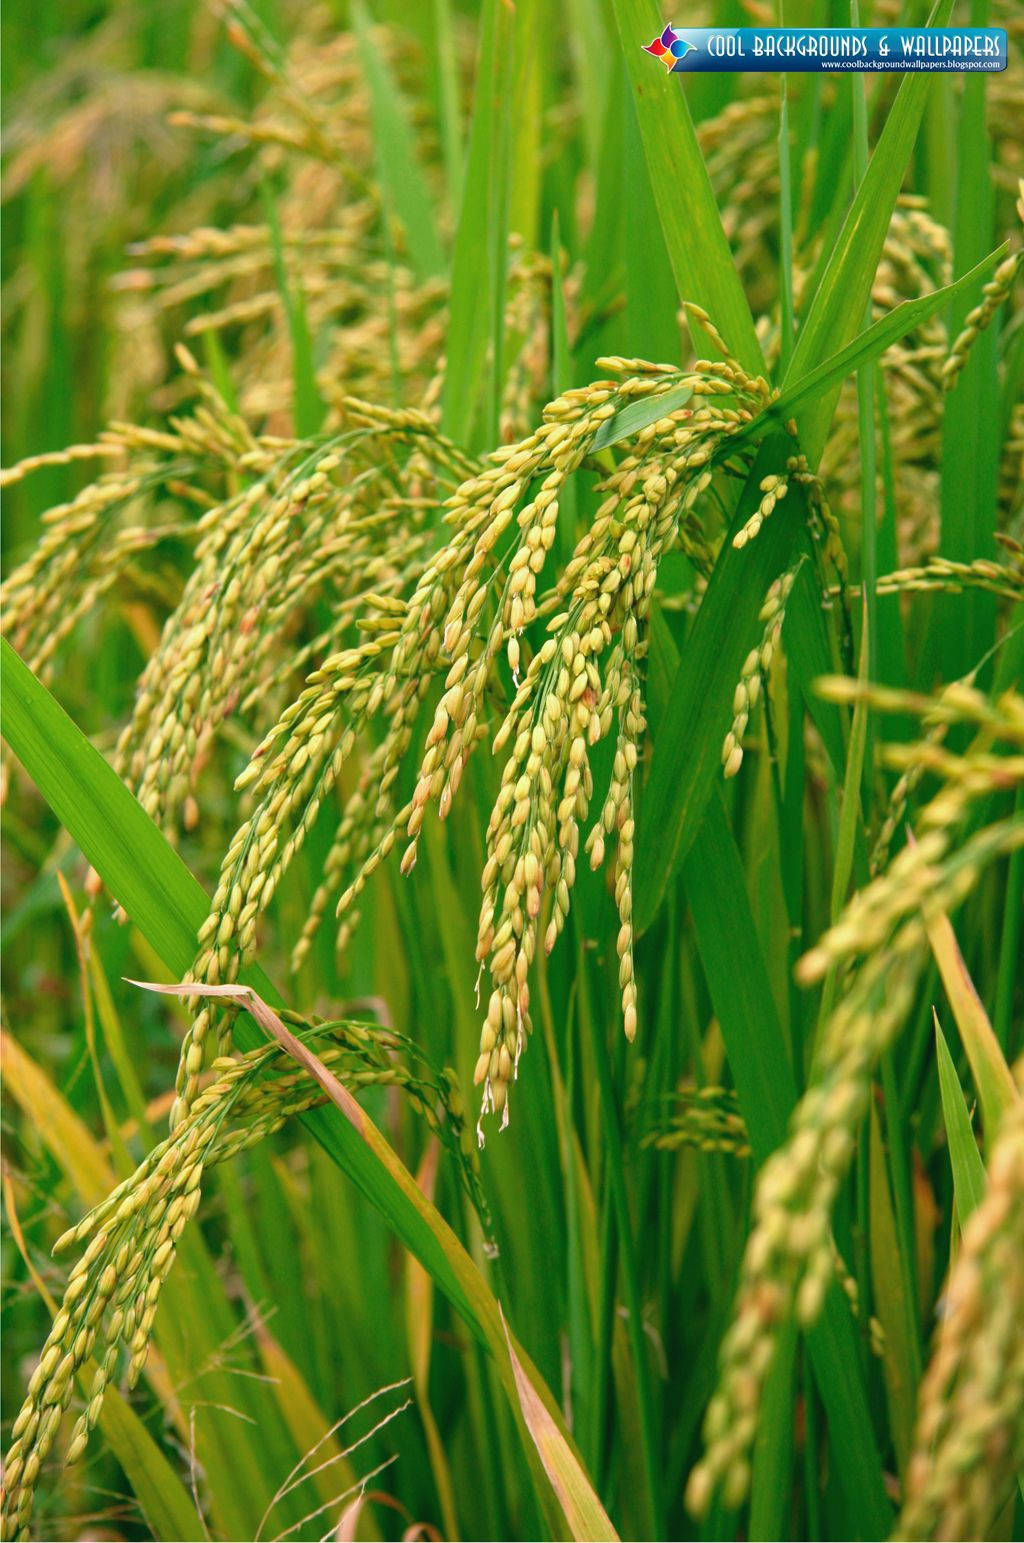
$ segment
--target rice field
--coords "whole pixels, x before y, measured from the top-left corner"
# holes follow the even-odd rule
[[[1001,0],[960,10],[711,4],[684,19],[647,0],[431,0],[11,3],[3,53],[3,939],[2,1536],[47,1539],[994,1539],[1024,1534],[1024,22]],[[645,48],[666,24],[942,25],[1007,28],[1004,73],[672,73]]]

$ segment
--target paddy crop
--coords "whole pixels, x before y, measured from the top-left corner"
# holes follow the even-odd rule
[[[1005,75],[670,75],[642,49],[665,21],[647,0],[426,7],[228,4],[155,13],[68,7],[33,61],[28,10],[8,24],[4,657],[5,924],[4,1536],[135,1537],[1009,1538],[1021,1530],[1024,1459],[1024,593],[1021,38],[1012,15]]]

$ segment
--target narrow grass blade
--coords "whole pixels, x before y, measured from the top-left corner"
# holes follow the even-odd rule
[[[871,1106],[869,1144],[870,1206],[868,1220],[872,1297],[884,1335],[883,1368],[893,1441],[900,1473],[904,1473],[911,1449],[916,1400],[915,1356],[908,1329],[912,1309],[905,1292],[906,1274],[900,1256],[899,1237],[889,1183],[877,1109]]]
[[[751,314],[731,253],[680,81],[644,53],[643,46],[662,31],[663,21],[656,0],[612,0],[624,57],[629,74],[648,170],[680,298],[704,307],[734,354],[753,375],[765,367]]]
[[[541,245],[540,218],[544,182],[545,72],[547,64],[546,51],[536,46],[544,0],[515,0],[516,34],[512,95],[505,105],[503,129],[507,145],[507,224],[509,236],[519,238],[525,251],[538,251]]]
[[[929,939],[971,1068],[981,1105],[987,1147],[991,1147],[1004,1111],[1020,1098],[1005,1058],[966,967],[948,917],[940,914],[926,919]]]
[[[728,819],[720,786],[714,788],[681,872],[697,933],[698,944],[715,1011],[721,1025],[729,1063],[754,1153],[760,1163],[782,1140],[797,1097],[797,1085],[757,936],[747,892],[746,876]],[[742,961],[736,960],[735,939],[742,939]],[[723,932],[724,913],[733,918]]]
[[[1022,917],[1024,913],[1024,846],[1010,855],[1006,886],[1006,898],[1000,942],[998,978],[993,1027],[1000,1045],[1005,1049],[1009,1044],[1011,1025],[1018,979],[1024,965],[1024,950],[1022,946]],[[1016,816],[1024,821],[1024,787],[1018,789],[1015,807]]]
[[[405,1318],[413,1381],[446,1537],[453,1538],[461,1536],[450,1465],[430,1401],[429,1386],[430,1367],[434,1330],[434,1292],[431,1277],[410,1254],[406,1261],[405,1284]],[[441,1146],[435,1136],[431,1136],[416,1175],[419,1185],[429,1200],[433,1201]]]
[[[789,115],[786,73],[779,75],[780,102],[778,142],[779,174],[779,219],[780,369],[784,374],[793,350],[795,325],[793,290],[793,206]]]
[[[835,848],[830,904],[830,919],[833,924],[837,921],[846,901],[854,868],[855,856],[861,831],[861,786],[867,740],[868,712],[865,698],[862,694],[856,701],[846,763]],[[818,1036],[814,1049],[820,1044],[823,1030],[834,1006],[837,981],[837,969],[833,965],[826,976],[818,1016]],[[862,631],[858,676],[861,686],[866,685],[868,677],[868,639],[866,624]]]
[[[612,49],[599,45],[610,41],[603,0],[567,0],[567,28],[573,72],[578,85],[582,114],[582,127],[588,163],[595,174],[599,168],[605,107],[608,94],[608,80],[615,67]]]
[[[83,1009],[86,1044],[93,1072],[93,1078],[108,1144],[119,1179],[127,1178],[136,1167],[128,1150],[109,1098],[96,1040],[96,1019],[89,967],[90,941],[64,875],[58,870],[57,877],[74,936],[79,965],[80,987]]]
[[[508,1350],[524,1420],[561,1507],[573,1540],[617,1540],[618,1536],[582,1468],[536,1391],[520,1360],[506,1326]]]
[[[783,633],[788,670],[803,699],[803,705],[821,736],[837,783],[844,778],[849,728],[836,704],[828,702],[814,689],[814,682],[823,674],[838,673],[840,668],[839,646],[834,623],[822,605],[820,590],[812,562],[805,562],[798,573],[787,605]]]
[[[783,1140],[797,1095],[783,1032],[777,1016],[746,893],[746,877],[720,794],[711,798],[682,872],[713,1003],[723,1030],[729,1061],[756,1162],[761,1163]],[[829,1417],[830,1441],[843,1458],[840,1473],[851,1521],[865,1538],[886,1535],[890,1513],[848,1306],[836,1284],[828,1294],[820,1320],[806,1336],[817,1384]],[[737,939],[742,940],[742,959],[737,959]]]
[[[299,284],[292,285],[285,261],[283,239],[275,201],[268,182],[262,184],[263,202],[269,230],[276,282],[287,321],[292,351],[292,365],[294,400],[293,405],[294,432],[299,439],[314,435],[322,424],[326,409],[316,382],[312,340],[310,336],[302,291]]]
[[[860,458],[862,631],[861,650],[868,678],[877,679],[877,602],[876,598],[878,526],[877,521],[877,449],[876,416],[877,374],[872,363],[867,361],[858,371],[856,380]],[[856,73],[851,76],[855,179],[859,187],[865,178],[868,157],[867,86],[864,74]],[[868,775],[865,781],[865,792],[870,792],[873,760],[869,722],[866,747]],[[865,300],[864,325],[870,328],[872,313],[871,294]],[[855,29],[860,23],[857,0],[851,0],[851,24]]]
[[[738,436],[738,441],[752,438],[767,421],[784,422],[795,416],[799,419],[810,404],[824,397],[851,375],[877,359],[888,349],[943,309],[953,300],[974,289],[991,273],[1009,249],[1004,243],[955,281],[915,300],[904,301],[859,334],[843,347],[789,384],[785,384],[774,402],[749,430]]]
[[[631,403],[622,408],[603,424],[594,438],[591,448],[591,454],[596,454],[615,445],[684,406],[692,397],[692,389],[687,386],[679,386],[654,398]]]
[[[373,39],[369,17],[361,0],[352,0],[351,13],[361,64],[369,92],[376,163],[387,213],[396,216],[405,233],[408,260],[414,273],[422,280],[443,272],[445,261],[423,172],[417,155],[412,133],[398,89],[387,65]]]
[[[151,1136],[146,1103],[135,1065],[129,1052],[119,1017],[115,1008],[98,950],[93,946],[88,957],[89,971],[98,1020],[103,1032],[106,1050],[114,1066],[127,1108],[136,1121],[137,1127],[144,1140],[149,1141]]]
[[[108,1386],[100,1419],[100,1426],[104,1437],[122,1468],[145,1519],[155,1538],[177,1543],[184,1539],[203,1539],[207,1534],[207,1529],[180,1479],[139,1418],[116,1388]]]
[[[968,561],[994,557],[999,463],[1004,442],[1000,408],[999,325],[991,325],[976,339],[958,379],[946,399],[942,425],[940,503],[941,552],[952,559]],[[997,195],[991,172],[993,152],[989,119],[990,83],[983,73],[965,75],[962,94],[950,106],[955,150],[951,159],[953,260],[955,270],[971,265],[993,240]],[[942,679],[955,679],[975,664],[994,639],[996,608],[993,597],[972,591],[951,604],[952,596],[937,596],[929,634],[930,651]],[[949,306],[948,336],[955,339],[978,296],[977,291],[956,297]],[[971,7],[971,26],[988,25],[989,0],[977,0]]]
[[[551,393],[553,398],[558,397],[574,383],[563,280],[563,254],[559,216],[556,210],[552,220],[551,254],[552,270],[551,331]],[[563,496],[560,500],[556,537],[557,552],[560,560],[566,564],[571,558],[577,540],[577,478],[569,478],[564,485]]]
[[[503,276],[494,269],[494,254],[499,244],[504,248],[506,228],[503,208],[506,171],[502,140],[502,117],[510,86],[510,58],[515,19],[500,0],[485,0],[482,18],[473,115],[458,224],[451,265],[451,298],[443,402],[442,428],[461,445],[472,445],[471,432],[481,396],[493,324],[503,287]]]
[[[656,1457],[649,1352],[643,1329],[643,1303],[639,1283],[638,1252],[631,1219],[626,1184],[626,1161],[623,1149],[620,1112],[616,1102],[609,1051],[602,1022],[597,1021],[591,1041],[599,1089],[603,1129],[602,1136],[607,1155],[606,1180],[615,1219],[631,1354],[617,1368],[617,1380],[630,1390],[625,1398],[620,1395],[620,1419],[627,1420],[626,1412],[635,1409],[635,1441],[630,1441],[630,1456],[640,1458],[630,1488],[641,1491],[637,1500],[644,1533],[659,1536],[662,1530],[661,1476]]]
[[[836,849],[830,907],[830,918],[833,924],[837,921],[846,901],[853,870],[860,814],[861,785],[867,733],[867,711],[866,698],[862,693],[855,703],[841,807]],[[858,678],[862,686],[866,686],[868,679],[868,650],[866,625],[862,634]]]
[[[872,157],[806,316],[802,320],[785,383],[809,373],[827,356],[840,350],[853,336],[865,310],[886,236],[933,80],[926,72],[905,75]],[[806,403],[799,416],[802,443],[813,464],[818,460],[834,410],[839,388],[835,385]],[[929,18],[932,25],[945,25],[953,0],[939,0]]]
[[[643,881],[635,896],[635,925],[641,933],[649,927],[661,901],[668,879],[681,862],[698,828],[721,765],[721,746],[731,718],[731,703],[744,658],[755,641],[759,613],[767,588],[782,570],[795,545],[802,522],[801,500],[789,495],[751,545],[739,552],[726,540],[690,632],[670,692],[665,717],[656,740],[640,809],[637,858]],[[736,512],[735,529],[749,516],[760,497],[759,480],[784,463],[793,441],[777,435],[763,445]]]
[[[933,1013],[935,1028],[935,1040],[941,1102],[952,1171],[958,1221],[961,1229],[982,1198],[986,1183],[984,1165],[975,1136],[963,1091],[937,1015]]]
[[[683,877],[711,999],[722,1030],[731,1071],[756,1162],[760,1163],[783,1142],[797,1095],[797,1085],[747,895],[746,876],[719,789],[714,788],[683,866]],[[815,1374],[828,1413],[837,1451],[844,1453],[843,1486],[865,1536],[884,1535],[890,1516],[866,1395],[861,1381],[849,1306],[836,1286],[828,1294],[821,1319],[807,1337]],[[665,732],[664,699],[665,683],[674,677],[671,638],[656,630],[651,673],[659,735]],[[780,1368],[772,1396],[784,1403],[785,1374]],[[770,1452],[771,1465],[784,1461],[782,1448]],[[736,941],[742,939],[742,959],[737,958]],[[766,1515],[759,1499],[759,1519]]]
[[[442,148],[444,156],[449,206],[454,210],[460,208],[464,167],[463,135],[459,103],[459,84],[456,52],[453,34],[451,0],[434,0],[434,37],[436,45],[436,69],[439,97]]]
[[[761,1414],[753,1452],[749,1525],[748,1534],[753,1543],[759,1540],[776,1540],[789,1535],[795,1441],[795,1404],[798,1331],[791,1323],[781,1330],[773,1364],[765,1385]]]

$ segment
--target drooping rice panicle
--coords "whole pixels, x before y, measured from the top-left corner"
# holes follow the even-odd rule
[[[1003,260],[992,277],[983,287],[983,300],[969,312],[962,330],[954,341],[948,358],[943,366],[942,381],[944,389],[948,391],[954,387],[965,364],[971,348],[979,334],[989,326],[998,309],[1009,296],[1024,259],[1024,253],[1014,253]]]
[[[491,748],[507,757],[488,831],[477,958],[491,973],[491,987],[477,1070],[486,1108],[502,1114],[530,1030],[530,977],[545,891],[553,897],[544,940],[553,947],[566,915],[593,789],[588,749],[618,726],[611,783],[585,846],[593,866],[602,866],[608,839],[614,838],[620,986],[626,1035],[636,1032],[637,1008],[632,956],[633,778],[644,728],[640,671],[646,647],[645,623],[662,555],[678,546],[705,572],[714,558],[695,509],[731,436],[766,405],[770,389],[728,360],[686,372],[656,369],[630,374],[628,361],[605,360],[628,373],[567,394],[548,406],[542,426],[520,443],[497,452],[447,500],[448,537],[401,596],[383,603],[365,642],[329,655],[258,748],[239,784],[255,799],[254,811],[232,842],[192,974],[197,981],[230,980],[253,945],[256,922],[366,727],[382,722],[371,782],[360,784],[348,802],[298,955],[299,961],[347,862],[354,864],[337,910],[348,914],[374,870],[404,837],[403,873],[414,865],[420,828],[430,803],[446,818],[472,751],[488,736],[489,695],[506,653],[513,695]],[[603,425],[629,402],[654,399],[684,386],[692,397],[631,435],[628,451],[603,481],[604,501],[564,570],[542,596],[537,585],[554,542],[561,488],[588,457]],[[204,1005],[183,1047],[175,1119],[187,1109],[215,1019],[222,1053],[228,1042],[227,1015]],[[436,680],[440,690],[411,801],[396,809],[391,795],[422,705]],[[524,630],[543,615],[547,637],[532,659],[523,659]],[[391,424],[427,432],[429,425],[400,416]]]
[[[763,682],[767,679],[780,644],[788,599],[800,568],[806,559],[802,557],[771,585],[758,617],[765,625],[760,644],[747,655],[733,699],[733,720],[723,743],[721,755],[725,778],[731,778],[739,772],[743,759],[743,741],[750,714],[759,699]]]
[[[1012,1489],[1024,1455],[1024,1270],[1024,1099],[1018,1099],[1005,1113],[991,1151],[985,1193],[964,1227],[961,1251],[953,1261],[943,1298],[934,1347],[919,1390],[914,1447],[907,1470],[903,1503],[894,1537],[905,1540],[984,1537]]]
[[[833,1273],[830,1238],[832,1208],[852,1158],[859,1128],[868,1107],[873,1066],[907,1019],[928,948],[927,919],[959,904],[994,859],[1024,846],[1024,816],[1017,815],[964,835],[968,813],[994,791],[1024,786],[1024,697],[1009,691],[994,701],[970,686],[949,687],[937,701],[836,680],[827,687],[832,697],[864,695],[878,711],[925,709],[934,721],[967,724],[979,730],[967,752],[956,755],[928,739],[890,749],[890,760],[904,768],[921,763],[941,778],[941,786],[915,819],[920,838],[897,853],[884,872],[855,894],[837,922],[801,961],[797,973],[805,985],[820,981],[830,969],[847,968],[844,990],[823,1031],[812,1081],[793,1114],[789,1138],[761,1167],[755,1190],[753,1228],[746,1246],[732,1324],[722,1342],[719,1385],[706,1414],[704,1456],[691,1475],[687,1492],[690,1508],[702,1513],[719,1485],[728,1504],[738,1505],[749,1485],[751,1451],[762,1394],[781,1323],[794,1317],[804,1327],[815,1322]]]
[[[37,1483],[79,1376],[89,1376],[86,1406],[76,1421],[64,1459],[67,1465],[79,1459],[100,1416],[106,1389],[123,1362],[127,1388],[133,1388],[143,1371],[162,1287],[174,1263],[179,1239],[199,1206],[205,1171],[265,1140],[290,1120],[323,1100],[321,1086],[278,1045],[272,1042],[240,1056],[214,1062],[211,1079],[197,1095],[187,1116],[104,1201],[58,1239],[54,1253],[90,1240],[70,1275],[60,1307],[14,1423],[3,1477],[2,1537],[27,1537]],[[402,1089],[455,1159],[461,1182],[486,1229],[490,1222],[479,1179],[476,1150],[453,1075],[434,1073],[408,1038],[374,1025],[338,1021],[310,1026],[287,1014],[322,1062],[352,1089],[389,1086]]]

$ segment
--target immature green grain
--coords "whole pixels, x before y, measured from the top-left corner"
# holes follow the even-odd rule
[[[723,1087],[682,1085],[674,1094],[668,1095],[657,1104],[641,1110],[642,1127],[641,1144],[670,1152],[684,1146],[693,1146],[703,1151],[715,1151],[746,1158],[750,1153],[748,1133],[733,1090]]]
[[[855,1317],[860,1317],[861,1308],[858,1282],[850,1272],[833,1237],[831,1241],[832,1257],[836,1276]],[[883,1327],[877,1318],[873,1315],[869,1319],[868,1330],[871,1349],[873,1354],[880,1358],[885,1355],[885,1337]]]
[[[879,578],[876,588],[879,594],[927,591],[937,589],[956,594],[968,589],[977,588],[1011,601],[1024,599],[1024,567],[1019,563],[999,563],[989,559],[976,559],[970,562],[961,562],[936,555],[925,564],[895,571]]]
[[[991,322],[999,308],[1009,296],[1024,260],[1024,253],[1019,252],[1010,255],[1001,262],[991,279],[983,287],[983,300],[968,314],[963,328],[956,338],[942,371],[942,383],[946,392],[953,388],[966,362],[971,348],[977,337]]]

